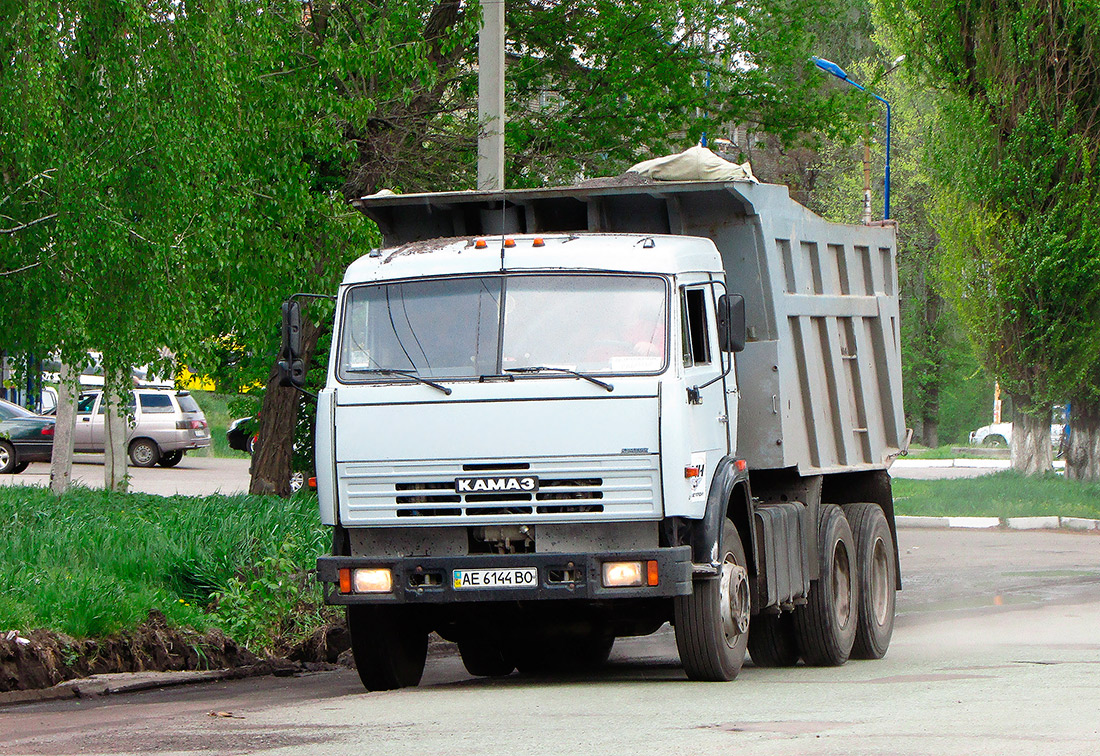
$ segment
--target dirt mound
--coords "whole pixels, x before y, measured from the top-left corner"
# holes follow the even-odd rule
[[[117,633],[101,639],[77,640],[59,633],[39,629],[22,638],[13,632],[0,635],[0,692],[49,687],[64,681],[99,674],[123,672],[215,669],[254,664],[261,659],[217,630],[201,633],[168,627],[163,613],[152,611],[146,621],[135,630]]]

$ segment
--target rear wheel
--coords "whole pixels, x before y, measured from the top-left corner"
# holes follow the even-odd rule
[[[895,619],[896,579],[895,549],[887,520],[881,508],[875,503],[856,503],[843,506],[855,539],[857,574],[859,583],[858,626],[851,656],[857,659],[878,659],[884,656],[889,646]]]
[[[744,550],[735,525],[726,519],[720,541],[722,557],[717,577],[694,581],[692,594],[674,598],[675,635],[680,658],[689,679],[705,681],[727,681],[735,678],[743,665],[749,634],[751,602]]]
[[[0,474],[7,474],[17,472],[15,468],[18,464],[15,450],[12,444],[6,441],[0,441]]]
[[[795,625],[799,648],[808,666],[840,666],[848,660],[855,638],[857,625],[858,585],[856,578],[856,560],[854,540],[848,523],[839,507],[833,504],[822,504],[819,511],[817,538],[820,578],[811,585],[807,604],[795,611]]]
[[[161,456],[159,448],[156,443],[149,439],[137,439],[130,444],[129,455],[132,464],[138,467],[148,468],[156,465]]]
[[[12,471],[15,475],[23,472],[29,467],[30,462],[23,461],[16,464]]]
[[[459,651],[466,670],[472,675],[478,676],[497,677],[509,675],[515,669],[515,665],[505,654],[500,644],[489,638],[479,636],[462,638],[458,643]]]
[[[418,685],[425,667],[428,633],[404,606],[385,606],[362,605],[347,607],[347,619],[353,655],[360,678],[364,686],[370,691],[387,690]]]
[[[790,667],[796,665],[800,657],[793,614],[787,613],[778,615],[761,613],[753,617],[751,622],[748,643],[748,650],[754,664],[759,667]]]
[[[181,449],[163,454],[158,461],[158,464],[164,467],[174,467],[182,460],[184,453]]]
[[[586,633],[539,634],[527,639],[523,644],[514,646],[508,654],[522,674],[541,676],[563,673],[567,674],[588,672],[600,668],[606,663],[615,640],[614,636],[608,636],[599,630]]]

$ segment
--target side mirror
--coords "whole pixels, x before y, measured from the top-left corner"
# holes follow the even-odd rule
[[[301,357],[301,329],[300,306],[297,301],[289,300],[282,303],[282,355],[289,362],[297,360]]]
[[[719,347],[726,352],[740,352],[745,348],[746,340],[746,317],[745,302],[743,296],[739,294],[724,294],[719,297],[718,304],[718,325]]]
[[[280,386],[290,386],[298,388],[303,388],[305,384],[305,369],[304,362],[300,359],[292,361],[280,360],[276,364],[279,380]]]
[[[301,329],[300,306],[297,301],[287,300],[281,305],[282,315],[282,357],[276,364],[280,385],[301,388],[305,385],[305,367],[304,362],[301,358]]]

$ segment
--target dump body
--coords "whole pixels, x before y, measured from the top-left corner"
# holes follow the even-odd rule
[[[604,233],[667,234],[703,237],[712,240],[720,252],[729,290],[745,296],[748,328],[746,349],[735,360],[740,395],[736,452],[754,470],[796,468],[802,475],[885,468],[906,444],[902,404],[895,232],[892,226],[852,226],[828,222],[789,198],[787,187],[771,184],[675,182],[654,185],[526,190],[502,194],[470,192],[380,197],[360,200],[361,210],[378,222],[388,248],[439,237],[468,237],[493,234]]]

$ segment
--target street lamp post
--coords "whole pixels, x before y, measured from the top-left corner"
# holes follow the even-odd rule
[[[884,185],[884,219],[890,219],[890,160],[891,138],[891,114],[890,103],[885,99],[874,92],[870,92],[863,86],[849,78],[846,72],[838,65],[828,60],[815,56],[810,59],[817,67],[860,90],[865,92],[886,106],[886,143]],[[886,73],[892,71],[902,60],[898,59]]]

